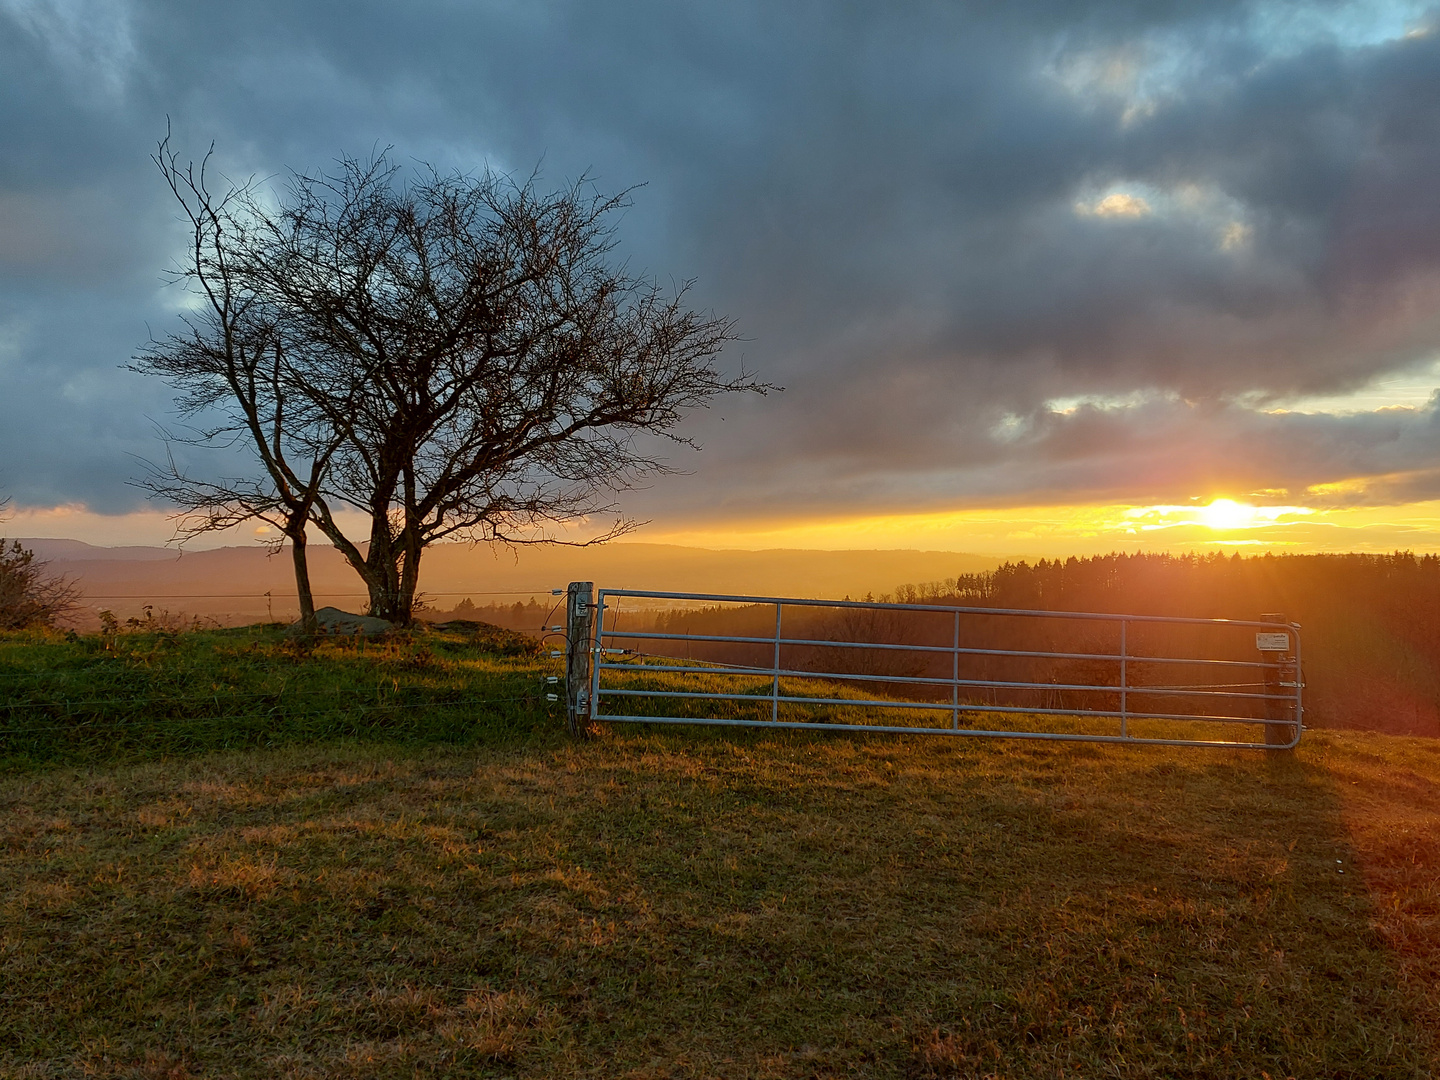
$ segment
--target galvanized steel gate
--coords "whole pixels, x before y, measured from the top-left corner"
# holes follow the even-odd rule
[[[1303,729],[1299,626],[1273,614],[1255,621],[709,594],[606,589],[595,595],[592,583],[578,582],[568,588],[567,683],[570,724],[577,733],[600,721],[717,725],[1265,749],[1294,748]]]

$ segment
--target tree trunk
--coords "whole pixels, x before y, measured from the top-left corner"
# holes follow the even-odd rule
[[[403,613],[402,622],[407,625],[413,620],[415,597],[418,585],[418,571],[423,547],[411,538],[407,538],[406,547],[400,582],[397,611]]]
[[[404,626],[412,623],[420,557],[423,548],[416,509],[416,488],[413,468],[407,467],[401,471],[404,494],[404,510],[403,525],[399,539],[401,549],[398,559],[392,559],[392,565],[398,564],[399,573],[397,582],[396,613],[397,620]]]
[[[392,546],[378,553],[373,548],[368,561],[367,585],[370,595],[370,614],[403,626],[409,625],[413,619],[413,609],[418,580],[419,550],[412,553]]]
[[[373,524],[368,549],[361,574],[366,583],[369,599],[368,615],[403,624],[409,620],[399,614],[399,587],[396,546],[387,517],[383,522],[377,521]]]
[[[372,514],[372,526],[368,546],[364,552],[345,538],[331,522],[322,520],[314,522],[332,541],[365,583],[369,600],[367,614],[405,626],[412,622],[414,601],[418,583],[418,569],[424,545],[411,530],[403,530],[399,537],[392,535],[389,515],[381,517],[378,511]]]
[[[292,557],[296,579],[297,594],[300,610],[300,617],[304,631],[308,634],[314,634],[318,627],[316,619],[314,601],[308,572],[307,547],[305,528],[303,520],[298,528],[287,533],[292,549]]]
[[[364,550],[346,537],[333,520],[323,515],[310,519],[332,543],[366,585],[369,601],[367,613],[380,618],[388,618],[393,606],[389,599],[395,591],[390,583],[394,576],[393,564],[387,573],[388,554],[393,547],[387,530],[373,523],[368,548]]]

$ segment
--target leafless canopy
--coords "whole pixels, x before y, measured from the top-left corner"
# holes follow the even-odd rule
[[[611,514],[610,538],[630,527],[615,511],[614,494],[667,466],[639,445],[641,432],[687,443],[677,429],[684,415],[722,393],[768,390],[745,373],[727,377],[715,361],[736,332],[730,320],[690,310],[684,286],[671,295],[615,264],[611,220],[627,198],[597,195],[585,180],[552,194],[498,175],[428,174],[408,184],[383,155],[372,162],[344,159],[333,174],[296,177],[279,210],[269,210],[244,186],[212,200],[198,178],[161,165],[182,203],[200,190],[214,236],[225,238],[186,269],[215,313],[139,359],[140,366],[184,386],[183,406],[193,411],[228,410],[228,423],[205,432],[210,440],[243,431],[256,447],[266,478],[255,486],[194,484],[171,469],[168,496],[222,524],[237,516],[272,516],[293,539],[298,511],[340,549],[367,584],[374,615],[409,620],[423,548],[444,538],[529,544],[554,540],[554,526],[583,516]],[[371,524],[362,544],[340,527],[343,510],[360,511]]]
[[[170,454],[163,466],[152,466],[140,486],[180,508],[177,531],[182,539],[257,519],[273,524],[292,547],[302,619],[313,625],[314,611],[306,557],[306,524],[323,496],[332,461],[346,439],[360,373],[337,368],[292,331],[284,310],[264,286],[276,229],[251,184],[212,186],[209,155],[198,165],[181,163],[165,139],[153,158],[192,232],[186,254],[170,278],[188,287],[197,303],[182,319],[184,329],[156,342],[134,359],[133,369],[167,379],[177,388],[180,414],[197,425],[183,441],[215,446],[247,445],[260,466],[259,474],[208,480],[184,472]],[[333,381],[347,374],[353,380],[347,388]]]

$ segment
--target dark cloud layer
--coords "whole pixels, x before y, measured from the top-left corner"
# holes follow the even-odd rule
[[[164,418],[167,393],[119,367],[148,334],[171,326],[179,298],[160,287],[177,228],[147,156],[170,116],[179,143],[198,156],[214,138],[223,166],[238,176],[314,168],[380,144],[445,167],[542,170],[557,184],[588,170],[608,189],[645,182],[622,226],[623,253],[659,278],[698,278],[696,300],[736,316],[749,341],[733,355],[789,388],[763,401],[724,404],[696,421],[708,451],[631,503],[646,516],[957,507],[992,500],[1160,499],[1378,477],[1370,497],[1430,497],[1440,465],[1440,435],[1433,410],[1332,417],[1265,411],[1293,394],[1337,393],[1440,355],[1440,37],[1428,12],[1368,4],[1093,3],[941,4],[414,3],[240,3],[221,5],[0,0],[0,483],[27,504],[79,501],[114,512],[134,505],[135,456],[157,453],[148,417]]]

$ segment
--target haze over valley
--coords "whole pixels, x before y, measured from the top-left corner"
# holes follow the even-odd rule
[[[911,581],[936,581],[994,567],[996,560],[950,552],[896,551],[726,551],[624,542],[589,548],[541,547],[494,551],[470,545],[437,545],[428,552],[422,570],[422,593],[431,607],[450,608],[467,596],[478,606],[542,600],[572,580],[595,580],[600,587],[814,597],[879,594]],[[296,618],[294,577],[287,553],[271,554],[259,546],[180,552],[162,547],[103,548],[65,540],[28,539],[21,541],[80,587],[85,625],[99,625],[93,613],[103,607],[123,618],[140,616],[146,604],[181,619],[197,615],[226,625]],[[333,548],[311,547],[312,579],[318,602],[356,611],[363,608],[365,593],[359,579]]]

